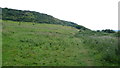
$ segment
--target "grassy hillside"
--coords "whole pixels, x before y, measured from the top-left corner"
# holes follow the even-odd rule
[[[2,65],[2,22],[1,24],[2,20],[0,20],[0,68]]]
[[[111,63],[116,64],[117,62],[119,66],[120,62],[120,52],[118,47],[120,46],[118,42],[120,42],[118,40],[118,36],[117,38],[115,34],[117,33],[111,33],[113,34],[109,33],[100,32],[90,31],[79,31],[75,36],[79,38],[82,38],[83,40],[83,44],[87,47],[89,47],[92,51],[93,53],[94,51],[93,55],[94,53],[93,57],[100,59],[100,61],[106,61],[107,63]],[[104,65],[106,65],[105,63]]]
[[[4,21],[6,20],[2,21],[3,27],[3,34],[2,32],[3,44],[3,66],[110,66],[108,65],[113,66],[120,65],[116,62],[119,62],[117,51],[117,39],[111,33],[111,35],[107,33],[100,33],[84,30],[79,30],[75,28],[67,26],[58,25],[50,24],[34,24],[30,22],[22,22],[20,25],[19,22],[11,21]]]
[[[2,9],[2,19],[5,20],[9,20],[23,22],[27,22],[40,23],[55,24],[63,25],[67,26],[71,26],[79,29],[88,29],[83,26],[76,24],[77,23],[67,21],[61,20],[58,19],[53,17],[53,16],[41,13],[33,11],[30,11],[26,10],[28,11],[24,10],[19,10],[6,8],[0,8],[1,9]]]

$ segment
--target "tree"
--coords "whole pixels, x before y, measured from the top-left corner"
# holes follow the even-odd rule
[[[102,30],[102,32],[111,33],[115,33],[115,31],[114,30],[106,29],[104,30]]]
[[[100,32],[100,30],[97,30],[97,32]]]

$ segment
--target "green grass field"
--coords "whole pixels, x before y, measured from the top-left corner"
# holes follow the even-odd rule
[[[49,24],[35,24],[26,22],[22,22],[6,21],[2,21],[3,26],[2,27],[2,58],[3,56],[2,61],[3,66],[110,66],[108,65],[113,66],[120,65],[116,62],[118,61],[118,57],[115,52],[117,51],[115,51],[117,48],[117,40],[114,36],[101,33],[94,33],[97,35],[87,33],[83,32],[80,32],[80,30],[76,29],[75,28],[66,26]]]
[[[2,65],[2,20],[0,20],[0,68]]]

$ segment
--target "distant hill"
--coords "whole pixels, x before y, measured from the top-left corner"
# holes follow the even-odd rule
[[[53,17],[53,16],[41,13],[33,11],[30,11],[26,10],[28,11],[24,10],[19,10],[6,8],[2,8],[2,19],[5,20],[9,20],[23,22],[27,22],[42,23],[53,24],[57,24],[66,26],[70,26],[74,27],[78,29],[83,29],[84,30],[89,29],[85,27],[77,24],[76,23],[67,21],[61,20],[58,19]]]

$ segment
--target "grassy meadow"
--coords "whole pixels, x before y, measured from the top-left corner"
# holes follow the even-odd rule
[[[0,68],[2,65],[2,20],[0,20]]]
[[[59,25],[49,24],[37,24],[39,23],[34,24],[30,22],[18,22],[3,20],[2,23],[2,65],[5,66],[117,66],[120,59],[118,56],[119,56],[117,53],[118,48],[117,39],[113,34],[104,33],[100,33],[96,32],[79,30],[73,27]]]

